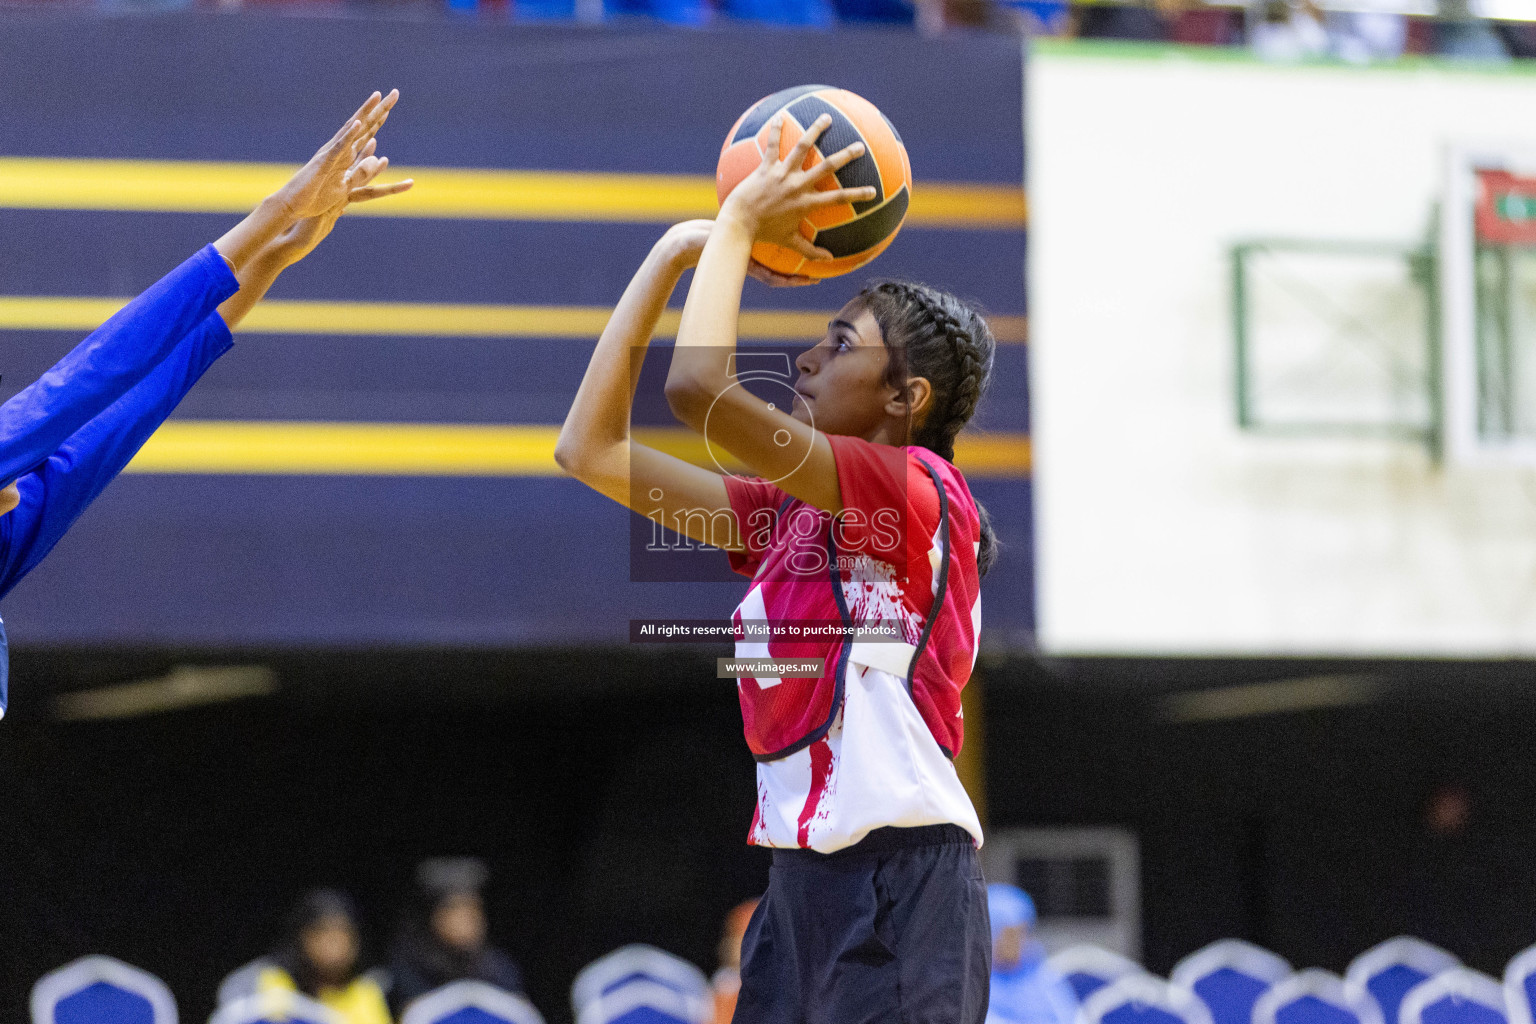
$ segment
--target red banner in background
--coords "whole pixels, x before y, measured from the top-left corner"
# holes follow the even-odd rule
[[[1475,209],[1475,228],[1478,241],[1506,245],[1536,245],[1536,178],[1519,176],[1504,170],[1477,169],[1478,191]]]

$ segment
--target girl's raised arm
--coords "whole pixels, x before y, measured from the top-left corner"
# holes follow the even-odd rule
[[[667,384],[668,403],[681,421],[702,434],[708,418],[708,441],[724,448],[757,474],[776,481],[785,492],[830,512],[842,510],[831,445],[815,428],[766,403],[743,388],[733,388],[729,360],[736,351],[741,292],[751,264],[751,247],[756,240],[774,241],[814,259],[832,258],[800,234],[800,223],[809,212],[825,206],[873,199],[873,187],[817,189],[815,185],[864,153],[863,143],[856,143],[802,170],[816,141],[832,122],[825,114],[809,127],[784,160],[778,158],[784,115],[779,115],[769,127],[762,163],[728,195],[701,255],[684,309]]]
[[[731,507],[722,476],[631,439],[631,412],[641,361],[662,312],[682,273],[695,264],[714,226],[708,221],[690,221],[674,226],[658,241],[631,281],[601,335],[559,437],[554,458],[564,471],[598,492],[672,529],[682,528],[691,539],[729,550],[741,550],[739,529],[730,537],[716,535],[717,516]]]

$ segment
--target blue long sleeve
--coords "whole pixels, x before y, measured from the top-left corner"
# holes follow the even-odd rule
[[[52,455],[65,440],[137,385],[192,331],[207,320],[220,303],[238,291],[238,281],[211,243],[126,305],[34,383],[0,406],[0,486],[23,475]]]
[[[0,518],[0,598],[10,591],[54,546],[95,497],[115,478],[209,367],[232,346],[232,338],[221,316],[212,312],[143,379],[113,404],[70,436],[37,467],[16,480],[21,499],[17,508]],[[0,622],[0,717],[5,714],[8,686],[8,651],[4,625]]]
[[[19,478],[20,504],[10,515],[0,516],[0,599],[46,555],[91,502],[116,477],[212,363],[232,347],[231,334],[220,316],[213,312],[144,379],[110,407],[66,439],[40,466]]]

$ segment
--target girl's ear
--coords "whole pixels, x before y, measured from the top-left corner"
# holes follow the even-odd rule
[[[893,390],[892,396],[885,406],[888,415],[905,419],[915,427],[922,425],[932,404],[933,389],[929,381],[922,377],[911,377],[906,380],[904,387]]]

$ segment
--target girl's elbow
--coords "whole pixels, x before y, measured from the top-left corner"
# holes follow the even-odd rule
[[[557,442],[554,452],[554,459],[558,467],[567,474],[580,479],[582,462],[580,445],[562,435]]]
[[[664,391],[670,410],[679,421],[695,429],[701,428],[716,394],[700,380],[688,377],[677,380],[669,380]]]

